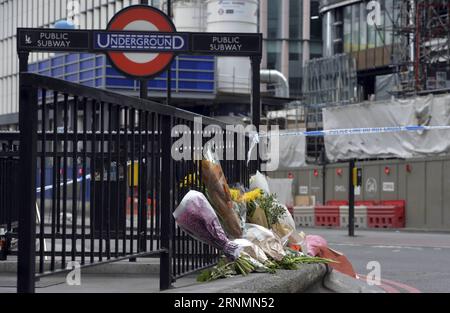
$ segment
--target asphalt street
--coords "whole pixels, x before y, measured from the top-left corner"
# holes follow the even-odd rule
[[[326,239],[330,247],[343,253],[349,258],[358,274],[364,278],[373,268],[367,270],[368,262],[377,261],[380,265],[382,286],[388,292],[450,292],[450,234],[440,233],[406,232],[378,230],[377,231],[355,230],[356,237],[349,237],[346,229],[337,230],[331,229],[306,228],[302,230],[307,234],[320,235]]]

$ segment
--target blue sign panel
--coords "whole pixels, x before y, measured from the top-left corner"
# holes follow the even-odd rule
[[[189,50],[189,38],[187,34],[179,33],[145,32],[132,32],[132,33],[121,31],[94,31],[93,40],[93,50],[100,51],[114,51],[151,52],[155,53],[162,52],[185,52]]]

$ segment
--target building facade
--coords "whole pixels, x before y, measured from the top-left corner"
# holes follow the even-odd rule
[[[16,50],[16,29],[19,27],[38,27],[49,28],[54,26],[55,22],[62,20],[70,20],[74,23],[76,28],[83,29],[104,29],[112,16],[123,8],[141,2],[138,0],[80,0],[76,1],[66,0],[0,0],[0,53],[1,57],[0,66],[0,124],[3,129],[8,129],[9,125],[16,125],[18,121],[18,74],[19,68]],[[32,53],[28,62],[32,63],[49,58],[51,55],[44,53]],[[159,1],[155,1],[154,5],[159,5]],[[148,2],[152,5],[152,0]]]
[[[291,97],[296,97],[301,95],[301,87],[302,67],[305,61],[322,56],[322,23],[319,14],[319,1],[311,0],[282,0],[278,1],[268,0],[260,0],[260,30],[263,34],[265,45],[263,63],[263,67],[280,71],[289,81]]]
[[[319,10],[323,18],[323,55],[328,57],[341,53],[351,54],[355,59],[358,72],[358,81],[363,90],[364,99],[368,99],[371,95],[375,95],[379,100],[391,95],[402,96],[419,92],[450,88],[450,14],[448,1],[436,0],[321,0]]]
[[[77,29],[105,29],[112,16],[125,7],[146,2],[150,5],[163,9],[167,2],[160,0],[76,0],[0,0],[0,52],[1,56],[0,67],[0,129],[11,129],[16,127],[18,120],[18,60],[16,50],[16,28],[21,27],[47,28],[54,27],[57,21],[70,21]],[[302,64],[307,60],[321,55],[321,23],[319,15],[319,2],[314,0],[261,0],[256,2],[258,6],[257,25],[264,38],[262,68],[279,70],[289,81],[291,97],[295,98],[301,94]],[[89,69],[82,66],[89,56],[80,56],[77,62],[71,59],[75,57],[58,58],[58,55],[45,53],[31,53],[29,61],[32,71],[97,87],[104,88],[121,89],[108,84],[106,74],[100,68],[106,68],[106,72],[111,70],[105,62],[92,57],[96,63]],[[138,82],[129,81],[123,89],[137,94]],[[124,78],[113,73],[109,81],[116,81]],[[211,98],[209,86],[203,98],[206,102]],[[187,78],[201,80],[197,74]],[[171,1],[175,6],[177,2],[194,2],[192,1]],[[217,84],[217,82],[202,81],[206,84]],[[162,88],[163,78],[159,86],[157,78],[155,84]],[[266,88],[271,91],[274,87],[269,84]],[[88,71],[95,71],[91,76]]]

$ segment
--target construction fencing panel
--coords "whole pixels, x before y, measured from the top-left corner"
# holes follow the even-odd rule
[[[355,189],[355,201],[368,201],[377,202],[391,200],[406,200],[406,227],[421,229],[450,230],[450,156],[430,158],[417,158],[406,160],[400,160],[396,159],[356,162],[356,167],[362,168],[362,187]],[[313,197],[316,203],[321,204],[330,200],[348,200],[348,163],[335,163],[324,166],[314,165],[288,171],[267,172],[270,177],[287,178],[290,173],[293,177],[293,196],[308,196]]]

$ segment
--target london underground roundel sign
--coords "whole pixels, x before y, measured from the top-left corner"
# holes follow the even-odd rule
[[[143,5],[135,5],[124,9],[117,13],[110,21],[107,28],[108,31],[119,31],[166,32],[176,32],[175,26],[169,17],[161,11],[155,8]],[[125,74],[139,78],[143,78],[153,76],[161,72],[167,68],[174,58],[174,52],[143,53],[141,52],[116,52],[108,51],[107,54],[113,65],[119,70]],[[143,44],[139,41],[147,40],[151,40],[155,41],[159,38],[127,38],[123,37],[118,39],[124,47],[131,44]]]

